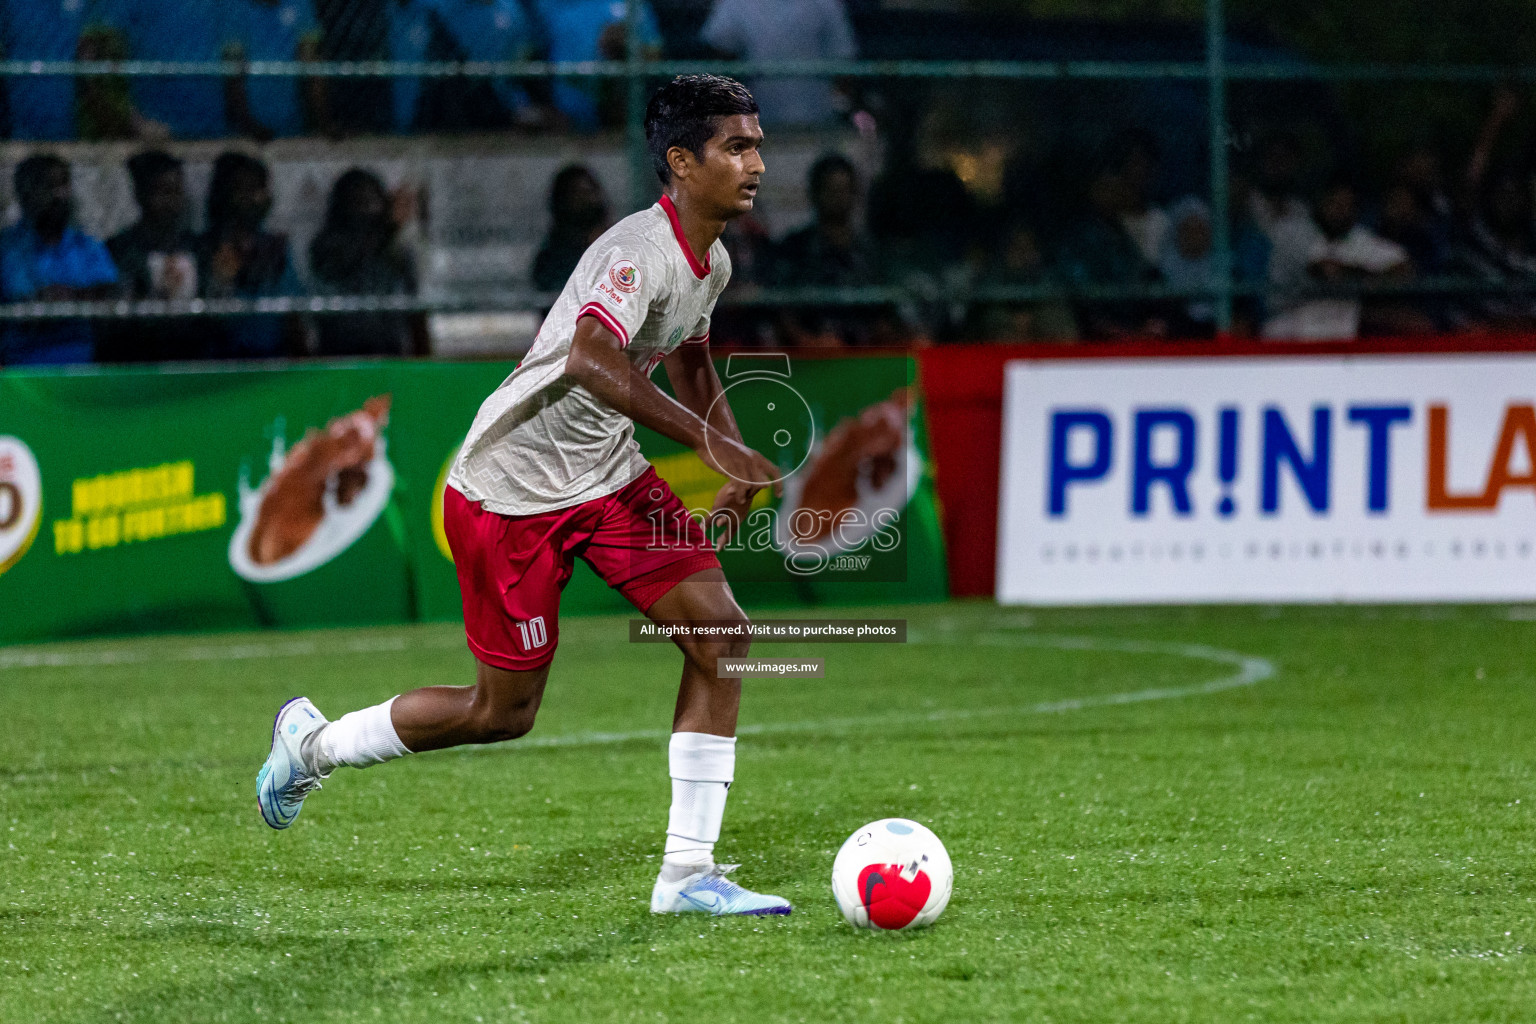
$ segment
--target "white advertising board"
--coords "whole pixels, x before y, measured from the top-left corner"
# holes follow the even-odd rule
[[[1006,367],[997,593],[1001,602],[1050,604],[1183,602],[1536,600],[1536,355],[1458,355],[1132,360],[1016,361]]]

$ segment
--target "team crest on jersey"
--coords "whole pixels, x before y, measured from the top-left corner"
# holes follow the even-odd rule
[[[621,291],[627,293],[634,293],[639,288],[639,270],[633,263],[627,260],[621,260],[610,267],[609,276],[613,285]]]
[[[673,330],[668,340],[668,346],[676,346],[681,342],[683,334],[683,328],[680,326]]]

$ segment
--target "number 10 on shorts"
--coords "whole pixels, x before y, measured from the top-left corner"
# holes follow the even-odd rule
[[[525,621],[516,622],[524,650],[530,650],[540,648],[546,644],[548,639],[545,621],[543,616],[537,616]]]

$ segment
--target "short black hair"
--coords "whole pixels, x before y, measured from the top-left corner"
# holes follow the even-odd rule
[[[143,195],[158,177],[164,174],[182,171],[184,161],[164,151],[156,149],[138,153],[128,159],[126,164],[136,195]]]
[[[223,226],[228,216],[228,210],[235,181],[238,175],[245,173],[255,175],[264,186],[270,182],[270,173],[266,165],[259,159],[238,151],[225,151],[215,159],[206,202],[207,221],[210,229]]]
[[[63,167],[67,172],[69,165],[64,159],[53,153],[39,153],[28,157],[20,162],[15,168],[13,174],[13,188],[18,193],[29,191],[42,183],[47,172],[53,169]]]
[[[705,144],[716,134],[718,118],[759,114],[758,103],[740,82],[725,76],[710,74],[679,75],[659,90],[650,98],[645,115],[645,133],[654,168],[663,185],[670,184],[671,172],[666,156],[671,147],[683,147],[701,158]]]
[[[813,196],[819,192],[828,178],[837,173],[846,173],[857,183],[859,178],[853,162],[841,153],[832,152],[822,155],[812,166],[808,174],[808,191]]]

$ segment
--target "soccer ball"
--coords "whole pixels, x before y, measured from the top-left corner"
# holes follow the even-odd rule
[[[839,850],[833,866],[832,887],[838,905],[848,922],[858,928],[893,930],[924,927],[934,922],[946,907],[952,893],[953,867],[944,845],[931,830],[913,820],[890,818],[872,822],[853,833]]]

